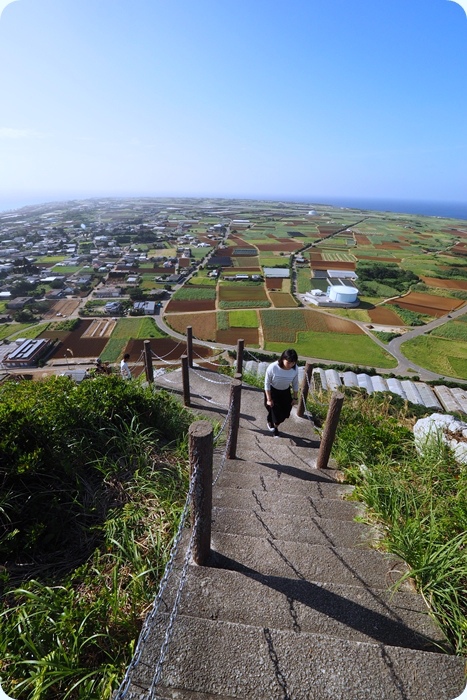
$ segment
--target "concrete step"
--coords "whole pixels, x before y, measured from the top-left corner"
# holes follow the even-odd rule
[[[451,700],[459,694],[464,686],[464,660],[457,657],[411,649],[337,639],[321,635],[277,629],[264,626],[257,627],[236,623],[193,618],[179,614],[162,672],[160,693],[164,687],[210,694],[217,698],[223,696],[254,700],[328,700],[342,698],[353,700]],[[168,615],[161,615],[155,622],[137,668],[137,684],[143,686],[150,684],[157,652],[161,645],[168,619]]]
[[[214,507],[212,513],[212,530],[221,533],[237,534],[260,538],[268,537],[276,539],[335,547],[370,547],[377,537],[377,531],[361,523],[321,518],[315,516],[301,517],[290,510],[286,513],[272,513],[262,512],[258,505],[253,512],[249,512],[232,508],[224,508]]]
[[[255,510],[264,513],[278,513],[293,514],[299,517],[322,517],[348,521],[364,514],[364,508],[360,502],[342,500],[342,495],[339,488],[333,490],[336,497],[332,498],[325,497],[319,483],[312,494],[305,495],[265,491],[263,488],[220,487],[217,483],[213,491],[213,505],[217,507],[228,507],[238,510],[244,510],[248,512]]]
[[[292,630],[296,632],[311,632],[337,638],[438,652],[448,648],[445,638],[428,614],[428,610],[421,596],[415,593],[386,591],[332,583],[320,583],[266,575],[248,574],[206,567],[190,566],[179,608],[180,614],[206,619],[230,621],[262,627]],[[164,599],[165,604],[171,609],[178,585],[178,577],[174,576]]]
[[[340,471],[331,469],[327,470],[320,470],[303,465],[297,466],[293,466],[289,462],[269,461],[260,461],[260,456],[257,456],[257,461],[239,459],[233,460],[226,459],[224,463],[223,470],[230,473],[245,475],[273,475],[278,477],[282,476],[305,481],[309,481],[331,483],[342,483],[343,479],[343,475]],[[216,473],[215,465],[212,472]]]
[[[211,538],[212,556],[211,562],[214,567],[243,572],[321,582],[331,582],[386,590],[392,585],[407,571],[407,566],[398,558],[373,550],[356,548],[334,547],[282,540],[273,540],[269,535],[262,539],[240,535],[225,534],[214,531]],[[406,583],[405,590],[410,590],[410,584]],[[188,530],[185,537],[189,536]]]
[[[291,476],[283,471],[265,468],[256,473],[252,468],[251,473],[242,473],[241,470],[231,471],[223,469],[216,483],[216,487],[225,488],[254,489],[260,492],[280,492],[284,494],[293,494],[318,498],[342,498],[346,495],[350,495],[354,490],[353,486],[334,482],[310,478],[303,479]]]

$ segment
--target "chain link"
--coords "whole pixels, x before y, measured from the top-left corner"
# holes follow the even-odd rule
[[[191,501],[193,494],[195,481],[197,474],[197,467],[196,465],[190,480],[190,484],[181,518],[171,551],[169,559],[159,586],[159,590],[153,604],[152,610],[146,618],[142,628],[132,660],[125,674],[125,676],[116,694],[114,695],[113,700],[124,700],[128,693],[132,680],[133,671],[138,667],[145,644],[152,629],[153,623],[158,613],[162,599],[169,577],[172,572],[185,524],[189,511]]]

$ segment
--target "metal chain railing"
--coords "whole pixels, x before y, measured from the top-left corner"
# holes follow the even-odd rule
[[[194,489],[195,480],[197,477],[197,469],[196,466],[191,476],[189,488],[186,498],[179,525],[172,547],[169,559],[159,586],[158,592],[153,604],[152,610],[146,618],[142,628],[132,660],[126,671],[124,678],[118,690],[112,700],[124,700],[127,696],[131,685],[134,672],[140,663],[143,650],[153,626],[154,621],[158,613],[162,599],[169,577],[173,570],[176,557],[189,511]],[[189,549],[185,557],[185,564],[191,554],[192,544],[194,533],[193,528]]]

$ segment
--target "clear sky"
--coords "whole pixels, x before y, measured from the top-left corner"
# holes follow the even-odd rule
[[[366,197],[467,202],[467,16],[460,5],[447,0],[144,0],[18,0],[6,5],[0,19],[0,204],[15,200],[22,203],[98,195],[207,196],[286,198]]]

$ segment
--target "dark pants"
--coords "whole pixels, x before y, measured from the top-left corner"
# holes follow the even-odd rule
[[[271,387],[271,395],[274,405],[271,407],[267,405],[265,395],[265,406],[268,412],[268,421],[273,425],[278,425],[285,421],[290,416],[292,405],[292,395],[290,389],[280,390]]]

